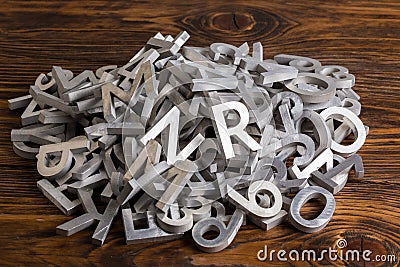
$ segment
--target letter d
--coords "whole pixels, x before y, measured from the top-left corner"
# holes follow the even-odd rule
[[[267,254],[268,249],[266,244],[264,247],[264,250],[259,250],[257,254],[257,256],[258,260],[263,261],[264,261],[268,258],[267,257],[268,252]],[[264,254],[264,255],[262,258],[261,256],[263,252]]]

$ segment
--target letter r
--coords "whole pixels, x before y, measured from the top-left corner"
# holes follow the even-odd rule
[[[258,150],[262,148],[249,134],[244,131],[249,121],[249,114],[248,110],[244,104],[236,101],[232,101],[213,106],[212,109],[213,115],[216,123],[217,129],[217,133],[219,136],[225,155],[227,159],[231,158],[235,156],[230,136],[234,136],[243,142],[247,146],[252,150]],[[236,110],[239,114],[240,120],[238,124],[228,129],[224,116],[223,112],[228,110]]]

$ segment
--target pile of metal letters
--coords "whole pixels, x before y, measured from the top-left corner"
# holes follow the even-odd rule
[[[302,231],[309,233],[321,230],[328,224],[335,210],[335,195],[345,186],[351,169],[355,169],[355,177],[362,177],[364,172],[361,157],[356,154],[365,141],[368,129],[359,118],[361,107],[358,96],[352,89],[355,79],[344,66],[323,66],[315,59],[292,55],[280,54],[271,59],[264,59],[262,43],[254,43],[250,54],[247,42],[238,47],[223,43],[214,43],[207,47],[183,46],[190,36],[184,31],[175,37],[156,34],[124,67],[105,66],[93,71],[86,70],[78,75],[55,65],[49,73],[38,76],[28,95],[9,100],[9,109],[24,109],[21,118],[22,128],[12,130],[11,139],[15,153],[27,159],[37,159],[37,169],[42,178],[37,183],[39,190],[66,215],[75,217],[57,227],[57,233],[68,236],[95,225],[92,242],[102,246],[116,216],[121,213],[127,244],[180,238],[190,230],[194,241],[202,251],[217,252],[230,245],[242,225],[251,222],[267,231],[285,221]],[[300,215],[301,207],[311,199],[321,199],[325,206],[316,219],[308,220]],[[217,232],[217,237],[209,236],[212,231]]]

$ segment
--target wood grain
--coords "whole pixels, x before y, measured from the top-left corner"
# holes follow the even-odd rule
[[[399,201],[400,181],[400,89],[399,85],[400,61],[400,1],[235,1],[136,1],[48,1],[0,1],[0,8],[0,258],[0,265],[32,265],[36,266],[93,265],[119,266],[124,265],[155,266],[178,265],[204,266],[208,265],[275,266],[279,265],[306,266],[316,265],[385,266],[399,265],[400,255],[400,205]],[[361,118],[370,128],[370,133],[360,153],[364,160],[365,178],[359,179],[351,178],[345,189],[336,196],[337,206],[333,219],[325,229],[315,234],[303,234],[286,223],[266,233],[250,224],[242,228],[231,246],[217,254],[205,254],[196,249],[189,234],[180,240],[125,246],[121,219],[115,222],[105,245],[100,247],[89,244],[93,228],[66,238],[55,234],[55,227],[68,220],[35,187],[39,177],[35,170],[35,162],[22,159],[13,153],[10,138],[10,129],[19,127],[19,113],[8,111],[6,99],[24,95],[39,73],[48,72],[52,65],[62,66],[76,72],[111,64],[123,64],[141,47],[147,39],[158,31],[174,35],[186,29],[192,35],[188,45],[203,46],[222,41],[238,45],[246,41],[250,42],[261,41],[264,46],[264,53],[268,58],[279,53],[291,53],[316,58],[324,64],[338,64],[348,67],[356,77],[356,91],[360,95],[363,108]],[[347,249],[370,249],[376,254],[396,254],[397,262],[346,262],[341,260],[314,262],[258,262],[256,253],[266,245],[271,249],[329,249],[340,237],[348,241]],[[304,212],[312,212],[314,208],[309,205]]]

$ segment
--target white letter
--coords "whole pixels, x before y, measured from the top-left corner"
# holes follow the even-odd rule
[[[259,250],[257,254],[257,256],[258,260],[263,261],[265,261],[267,258],[267,253],[268,249],[266,244],[264,247],[264,250]],[[263,252],[264,254],[264,255],[262,258],[261,255]]]
[[[291,250],[289,253],[289,259],[292,261],[299,261],[300,259],[299,252],[296,250]],[[296,258],[295,259],[292,255],[293,253],[296,254]]]
[[[370,250],[364,250],[362,256],[363,260],[368,262],[372,260],[368,257],[372,254],[372,251]]]
[[[255,151],[262,148],[251,136],[244,131],[249,121],[249,112],[244,104],[236,101],[232,101],[213,106],[212,109],[217,128],[217,132],[221,141],[224,151],[225,155],[227,159],[231,158],[235,156],[230,136],[234,136],[240,140],[245,144],[251,149]],[[223,112],[229,110],[236,110],[239,114],[240,119],[239,123],[235,126],[228,129],[225,120]]]
[[[277,259],[280,261],[287,261],[287,259],[288,258],[284,257],[286,253],[286,251],[284,250],[279,250],[277,254]]]
[[[180,112],[175,105],[166,115],[143,136],[140,140],[145,146],[149,140],[153,139],[169,126],[168,142],[167,153],[167,164],[173,164],[178,160],[182,161],[186,159],[205,139],[201,134],[196,135],[196,137],[176,156],[177,150],[178,141],[177,139],[179,134],[178,132]]]

